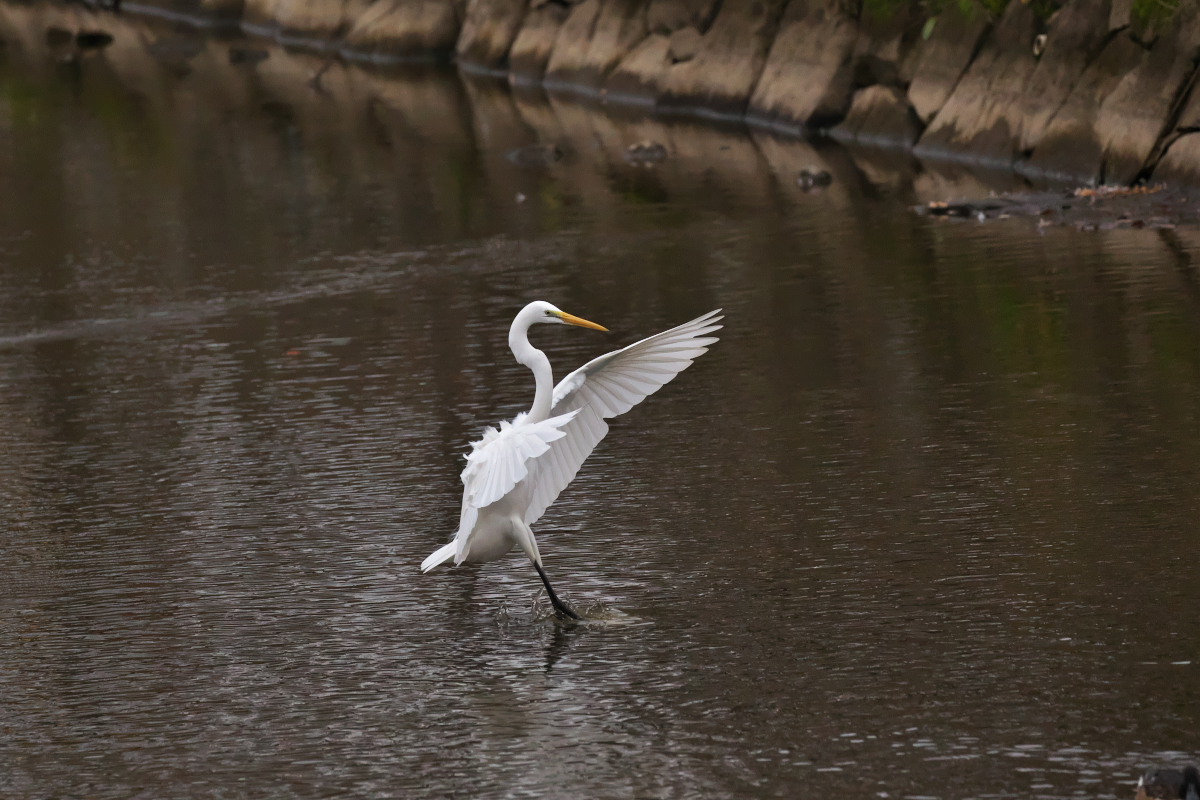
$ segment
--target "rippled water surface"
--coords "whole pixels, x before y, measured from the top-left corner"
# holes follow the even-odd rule
[[[687,123],[634,119],[437,72],[378,72],[252,43],[65,9],[0,5],[0,767],[0,797],[472,797],[1128,797],[1143,766],[1196,759],[1200,729],[1200,280],[1197,232],[1038,230],[1034,223],[940,224],[910,213],[915,202],[1004,185],[916,165],[903,155],[842,150]],[[594,621],[569,629],[547,618],[537,575],[523,557],[421,576],[417,566],[456,526],[463,451],[482,426],[526,408],[533,384],[505,346],[511,315],[535,297],[608,325],[612,334],[546,326],[533,334],[562,374],[585,360],[720,306],[728,314],[721,342],[672,384],[623,418],[537,528],[550,577]],[[46,29],[104,25],[117,39],[101,53],[48,44]],[[666,143],[671,158],[652,169],[626,163],[624,147],[646,138]],[[835,173],[829,190],[805,194],[793,178],[811,164]],[[556,143],[563,157],[533,165],[514,148]]]

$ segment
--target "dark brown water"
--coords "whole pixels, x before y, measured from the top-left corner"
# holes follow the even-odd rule
[[[631,797],[1126,798],[1143,766],[1200,756],[1200,233],[1038,231],[1030,223],[938,224],[910,213],[911,203],[984,187],[972,177],[924,170],[900,154],[857,154],[691,124],[631,120],[461,81],[454,73],[381,73],[335,64],[313,85],[321,59],[268,47],[266,61],[229,63],[232,43],[140,22],[0,4],[0,798]],[[670,386],[624,417],[538,527],[547,569],[567,598],[605,620],[568,630],[545,618],[536,575],[524,558],[421,576],[417,566],[456,526],[462,453],[481,426],[525,408],[533,385],[505,347],[513,313],[534,297],[609,325],[611,335],[555,327],[535,332],[561,374],[600,353],[721,306],[728,316],[721,343]],[[46,28],[106,24],[118,39],[100,54],[47,46]],[[624,146],[648,137],[667,144],[672,157],[652,170],[625,163]],[[562,159],[530,168],[507,153],[534,143],[558,143]],[[833,187],[806,195],[793,178],[813,163],[834,170]]]

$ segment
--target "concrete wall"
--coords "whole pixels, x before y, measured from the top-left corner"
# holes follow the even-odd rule
[[[1038,19],[1027,4],[1013,1],[998,20],[980,8],[970,13],[955,2],[931,22],[914,2],[885,20],[864,18],[851,0],[759,0],[735,3],[716,0],[227,0],[141,0],[124,4],[128,13],[161,11],[227,19],[254,33],[336,52],[349,59],[400,60],[454,56],[463,69],[506,76],[510,82],[617,103],[635,104],[667,113],[740,118],[754,124],[791,132],[823,132],[843,140],[915,150],[923,158],[943,158],[1010,168],[1025,175],[1077,182],[1127,183],[1150,178],[1194,184],[1200,177],[1200,99],[1191,92],[1200,59],[1200,0],[1184,0],[1174,24],[1150,38],[1130,27],[1129,0],[1071,0],[1049,20]]]

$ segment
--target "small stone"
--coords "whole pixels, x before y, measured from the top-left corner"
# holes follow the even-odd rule
[[[626,149],[625,158],[629,163],[645,166],[649,166],[664,161],[668,155],[667,147],[659,143],[648,139],[631,145]]]
[[[819,169],[815,167],[801,170],[797,178],[797,183],[803,190],[807,192],[825,188],[831,184],[833,180],[832,175],[827,171]]]
[[[506,158],[513,163],[526,168],[543,168],[548,167],[560,160],[563,156],[563,151],[556,145],[548,145],[538,144],[516,148],[506,153]]]

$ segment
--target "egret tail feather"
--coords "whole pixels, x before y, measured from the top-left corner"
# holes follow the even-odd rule
[[[456,549],[456,541],[452,541],[443,546],[430,555],[421,563],[421,572],[428,572],[447,561],[451,560],[455,557]]]

